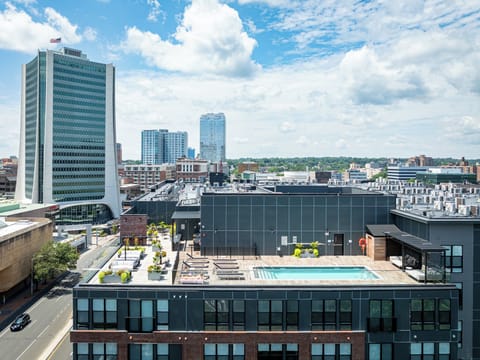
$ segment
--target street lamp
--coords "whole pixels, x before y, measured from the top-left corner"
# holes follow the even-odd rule
[[[328,237],[330,234],[327,228],[324,234],[325,234],[325,255],[328,255],[328,244],[329,244],[331,240],[328,239]]]

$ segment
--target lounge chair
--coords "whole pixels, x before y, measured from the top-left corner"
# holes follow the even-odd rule
[[[245,278],[244,274],[229,274],[219,275],[217,274],[218,279],[221,280],[245,280]]]
[[[222,269],[239,269],[239,265],[237,264],[225,264],[214,262],[214,264],[217,268]]]
[[[187,257],[188,257],[193,260],[208,260],[208,258],[206,257],[195,257],[189,254],[190,253],[185,253]]]
[[[402,268],[402,256],[390,256],[389,261],[395,266],[399,268]]]
[[[183,264],[189,268],[207,268],[209,267],[208,263],[195,263],[184,261],[183,260]]]

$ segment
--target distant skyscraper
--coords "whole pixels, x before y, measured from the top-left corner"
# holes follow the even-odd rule
[[[221,161],[225,161],[226,158],[225,153],[226,123],[225,116],[223,113],[212,114],[214,113],[209,113],[201,116],[200,121],[200,158],[216,163]]]
[[[143,164],[161,164],[163,161],[163,154],[161,153],[162,147],[160,144],[160,134],[159,130],[143,130],[142,133],[141,145],[142,143],[141,159]]]
[[[142,163],[145,164],[157,165],[167,163],[174,164],[177,158],[183,157],[187,156],[188,140],[188,136],[186,132],[169,132],[165,129],[158,130],[146,130],[142,131]]]
[[[178,158],[185,157],[187,156],[188,142],[188,137],[187,132],[168,132],[163,134],[164,163],[174,164]]]
[[[61,211],[56,223],[69,222],[101,222],[120,215],[119,188],[117,178],[117,166],[115,132],[115,106],[114,99],[115,69],[112,64],[103,64],[90,61],[80,50],[65,48],[60,51],[41,50],[33,60],[22,67],[22,81],[20,151],[16,199],[22,202],[41,203],[59,203]]]
[[[189,147],[187,151],[188,154],[187,155],[188,158],[191,159],[195,159],[195,148],[191,148]]]

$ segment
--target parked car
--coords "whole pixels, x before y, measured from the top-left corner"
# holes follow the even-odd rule
[[[11,323],[10,330],[13,331],[18,331],[23,329],[31,320],[29,314],[25,313],[21,313],[23,314],[18,315],[12,324]]]

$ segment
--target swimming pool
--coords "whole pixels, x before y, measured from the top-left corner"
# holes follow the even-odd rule
[[[361,266],[327,266],[305,267],[295,267],[265,266],[260,267],[255,267],[253,271],[255,278],[259,279],[284,280],[369,280],[380,279],[377,275],[365,267]]]

